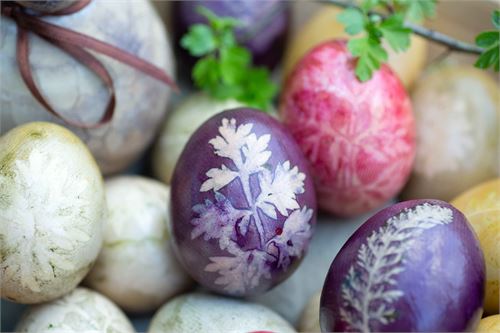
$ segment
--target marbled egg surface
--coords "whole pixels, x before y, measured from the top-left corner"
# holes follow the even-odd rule
[[[461,211],[467,218],[470,222],[479,239],[485,257],[486,267],[486,291],[484,309],[487,314],[495,314],[500,312],[499,304],[500,300],[500,293],[499,289],[500,277],[500,179],[496,179],[478,185],[462,194],[450,203]]]
[[[485,283],[485,264],[479,243],[470,225],[462,213],[447,203],[436,200],[414,200],[398,203],[382,210],[366,221],[350,238],[333,261],[323,287],[320,309],[320,323],[323,331],[379,332],[453,332],[474,331],[482,315]]]
[[[384,64],[369,81],[362,83],[355,77],[354,70],[355,62],[347,49],[345,41],[338,40],[323,43],[316,47],[305,56],[288,79],[281,99],[280,112],[284,122],[296,140],[311,164],[320,209],[342,216],[351,216],[363,213],[380,206],[386,201],[398,193],[405,183],[410,172],[415,153],[414,130],[414,122],[409,98],[403,86],[395,74]]]
[[[225,294],[241,296],[263,292],[287,278],[295,269],[307,250],[315,222],[315,196],[306,161],[293,139],[284,127],[270,116],[253,109],[240,108],[222,112],[211,118],[194,133],[183,151],[175,169],[172,184],[171,208],[174,240],[180,260],[194,279],[208,288]]]
[[[35,121],[48,121],[67,126],[85,142],[96,159],[103,173],[108,174],[121,171],[140,156],[151,142],[166,114],[171,88],[139,71],[112,58],[96,53],[95,54],[109,72],[113,80],[116,94],[115,114],[111,122],[99,128],[83,129],[71,126],[47,112],[31,94],[22,79],[16,60],[16,44],[17,28],[11,19],[2,17],[0,28],[0,76],[5,83],[0,86],[0,135],[20,124]],[[170,43],[163,24],[149,1],[145,0],[132,1],[93,1],[83,9],[71,15],[43,17],[47,22],[85,34],[131,53],[161,68],[172,77],[174,76],[174,62]],[[65,118],[90,124],[97,122],[102,116],[108,101],[108,93],[106,87],[91,71],[65,52],[33,34],[29,34],[30,62],[34,79],[46,100]]]

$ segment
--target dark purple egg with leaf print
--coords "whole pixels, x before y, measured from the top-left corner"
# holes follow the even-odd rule
[[[222,112],[206,121],[192,136],[186,145],[176,165],[171,186],[171,206],[173,243],[179,260],[195,280],[212,291],[234,296],[245,296],[264,292],[286,279],[296,268],[306,253],[316,220],[316,202],[313,185],[306,160],[294,140],[281,123],[268,115],[257,110],[246,108],[238,108]]]
[[[371,217],[353,234],[334,259],[325,280],[320,303],[320,323],[322,331],[373,332],[467,332],[474,331],[482,315],[485,283],[485,264],[479,243],[469,223],[461,212],[449,204],[438,200],[412,200],[396,204],[382,210]]]

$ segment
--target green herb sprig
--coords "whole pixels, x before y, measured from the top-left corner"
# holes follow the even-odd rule
[[[475,41],[477,46],[482,47],[484,50],[477,60],[475,66],[479,68],[486,69],[492,66],[496,72],[500,70],[500,59],[499,55],[500,43],[500,10],[495,10],[492,14],[491,20],[493,25],[496,30],[494,31],[488,31],[481,33],[476,37]]]
[[[187,50],[192,56],[201,57],[196,63],[192,71],[192,77],[195,85],[213,97],[221,100],[233,98],[252,107],[268,111],[272,101],[278,90],[276,85],[271,81],[269,71],[265,68],[252,66],[252,55],[245,47],[238,45],[235,35],[234,30],[240,23],[231,17],[220,17],[204,7],[199,6],[196,10],[208,20],[208,24],[193,24],[181,40],[181,46]]]

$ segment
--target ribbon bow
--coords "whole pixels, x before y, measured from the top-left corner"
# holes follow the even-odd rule
[[[77,12],[89,4],[91,0],[80,0],[74,2],[68,7],[49,14],[33,12],[12,1],[1,1],[1,14],[14,20],[18,28],[17,37],[16,54],[18,66],[23,80],[33,96],[47,111],[71,125],[82,128],[97,128],[111,121],[113,116],[116,103],[114,85],[111,75],[99,60],[85,49],[89,49],[108,56],[132,67],[168,85],[178,92],[176,84],[162,69],[136,56],[109,44],[72,30],[43,21],[39,18],[47,15],[56,16],[68,15]],[[96,74],[107,87],[109,92],[109,99],[104,113],[97,123],[89,124],[67,119],[54,110],[41,94],[33,78],[29,61],[29,50],[28,35],[30,31],[69,54]]]

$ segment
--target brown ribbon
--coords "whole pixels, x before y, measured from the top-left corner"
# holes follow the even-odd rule
[[[16,51],[17,61],[22,78],[28,88],[37,101],[49,112],[70,125],[82,128],[97,128],[111,121],[113,116],[116,103],[114,85],[111,75],[99,60],[85,49],[86,48],[108,56],[132,67],[170,86],[176,91],[178,91],[177,85],[162,69],[136,56],[109,44],[72,30],[43,21],[38,18],[46,15],[57,16],[72,14],[82,9],[89,4],[91,0],[80,0],[63,9],[49,14],[35,14],[16,3],[11,1],[1,1],[1,16],[9,17],[16,22],[18,30]],[[41,94],[33,78],[29,58],[29,50],[28,35],[30,31],[69,54],[96,74],[107,87],[109,92],[109,99],[104,113],[99,121],[93,125],[67,119],[54,110]]]

